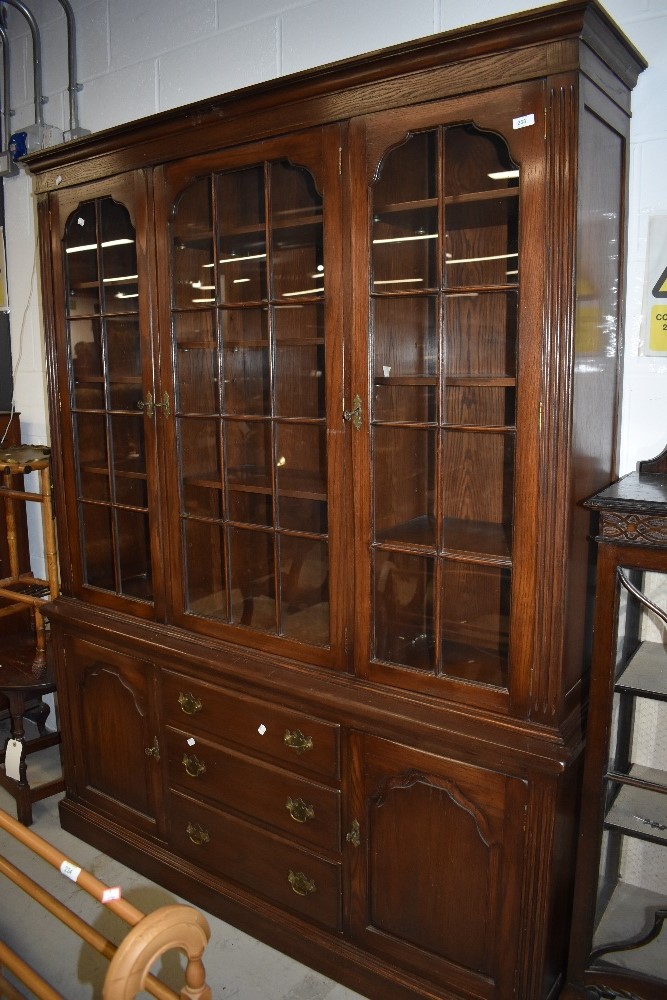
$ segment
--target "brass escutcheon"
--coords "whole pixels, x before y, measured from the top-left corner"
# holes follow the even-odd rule
[[[207,830],[199,825],[188,822],[186,829],[189,838],[195,845],[200,846],[210,841],[210,836]]]
[[[201,711],[203,707],[202,701],[196,697],[190,692],[180,692],[178,698],[178,702],[183,712],[189,715],[194,715]]]
[[[302,872],[295,873],[290,869],[288,876],[289,883],[295,893],[302,896],[306,896],[316,892],[316,887],[314,881],[310,879]]]
[[[146,756],[151,757],[155,760],[159,762],[160,758],[160,752],[159,743],[157,737],[155,737],[151,746],[145,748],[145,752]]]
[[[360,837],[360,825],[356,818],[353,822],[351,831],[346,834],[346,842],[351,843],[354,847],[359,847],[361,842]]]
[[[286,730],[284,737],[284,743],[293,750],[299,754],[313,749],[313,741],[311,737],[307,737],[298,729],[294,731]]]
[[[185,753],[182,759],[182,763],[187,773],[190,777],[196,778],[205,773],[206,771],[206,765],[195,756]]]
[[[307,803],[301,798],[294,799],[287,797],[286,806],[292,819],[300,823],[304,823],[314,818],[315,812],[313,805]]]

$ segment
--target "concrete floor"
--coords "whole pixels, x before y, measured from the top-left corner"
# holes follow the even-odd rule
[[[212,915],[206,914],[212,933],[204,958],[207,979],[215,998],[246,1000],[364,1000],[359,995],[234,929]],[[101,988],[107,965],[100,955],[0,874],[0,939],[17,952],[67,1000],[99,1000]],[[33,804],[33,831],[109,886],[122,886],[122,895],[145,913],[181,899],[60,829],[57,806],[60,795]],[[126,925],[52,867],[0,829],[0,853],[112,941],[119,942],[127,930]],[[174,952],[164,955],[153,972],[177,993],[183,984],[181,958]],[[41,772],[52,773],[58,764],[57,748],[29,757],[28,778],[35,785]],[[0,808],[16,818],[15,801],[0,787]]]

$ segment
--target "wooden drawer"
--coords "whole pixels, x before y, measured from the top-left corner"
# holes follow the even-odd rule
[[[169,794],[168,809],[170,820],[170,845],[175,851],[196,863],[270,900],[330,929],[339,930],[341,925],[341,879],[340,864],[324,860],[283,839],[172,790]]]
[[[243,814],[264,825],[273,827],[293,838],[328,852],[338,852],[340,848],[340,792],[284,770],[219,746],[199,737],[193,743],[190,732],[166,729],[166,748],[170,786],[176,786],[189,795],[211,799],[214,804]]]
[[[186,726],[194,736],[210,734],[216,741],[233,745],[292,769],[311,773],[336,782],[339,776],[339,726],[262,701],[230,693],[216,686],[197,682],[177,674],[165,671],[162,678],[163,715],[166,724],[179,728]]]

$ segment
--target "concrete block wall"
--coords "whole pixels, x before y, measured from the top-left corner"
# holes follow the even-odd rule
[[[532,5],[522,0],[352,0],[71,0],[75,16],[79,82],[84,86],[78,96],[80,125],[95,131],[253,83],[469,23],[516,12]],[[667,90],[667,0],[607,0],[607,9],[650,62],[633,96],[625,372],[621,440],[621,472],[629,471],[639,459],[656,455],[667,443],[667,359],[642,356],[640,335],[648,221],[652,213],[667,213],[667,117],[664,113],[664,95]],[[17,177],[4,179],[6,215],[5,232],[15,380],[15,404],[21,415],[25,441],[42,442],[48,439],[47,415],[36,254],[34,208],[30,179],[23,169]],[[69,127],[69,110],[65,15],[59,0],[25,0],[41,31],[44,121],[63,129]],[[5,5],[10,40],[12,132],[34,121],[32,41],[26,20],[17,9]]]

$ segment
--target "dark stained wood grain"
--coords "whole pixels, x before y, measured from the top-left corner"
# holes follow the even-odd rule
[[[62,707],[67,794],[60,809],[64,826],[206,908],[373,998],[535,1000],[556,996],[566,963],[589,664],[593,557],[585,498],[615,476],[624,253],[595,251],[624,243],[630,91],[645,62],[593,1],[566,3],[396,47],[130,123],[30,157],[38,198],[51,418],[63,595],[49,606]],[[103,217],[130,220],[136,239],[136,278],[118,271],[132,251],[96,246],[90,260],[65,254],[93,207]],[[139,299],[111,299],[109,275]],[[72,346],[87,338],[93,346],[82,368]],[[138,419],[144,423],[141,447],[128,448]]]

